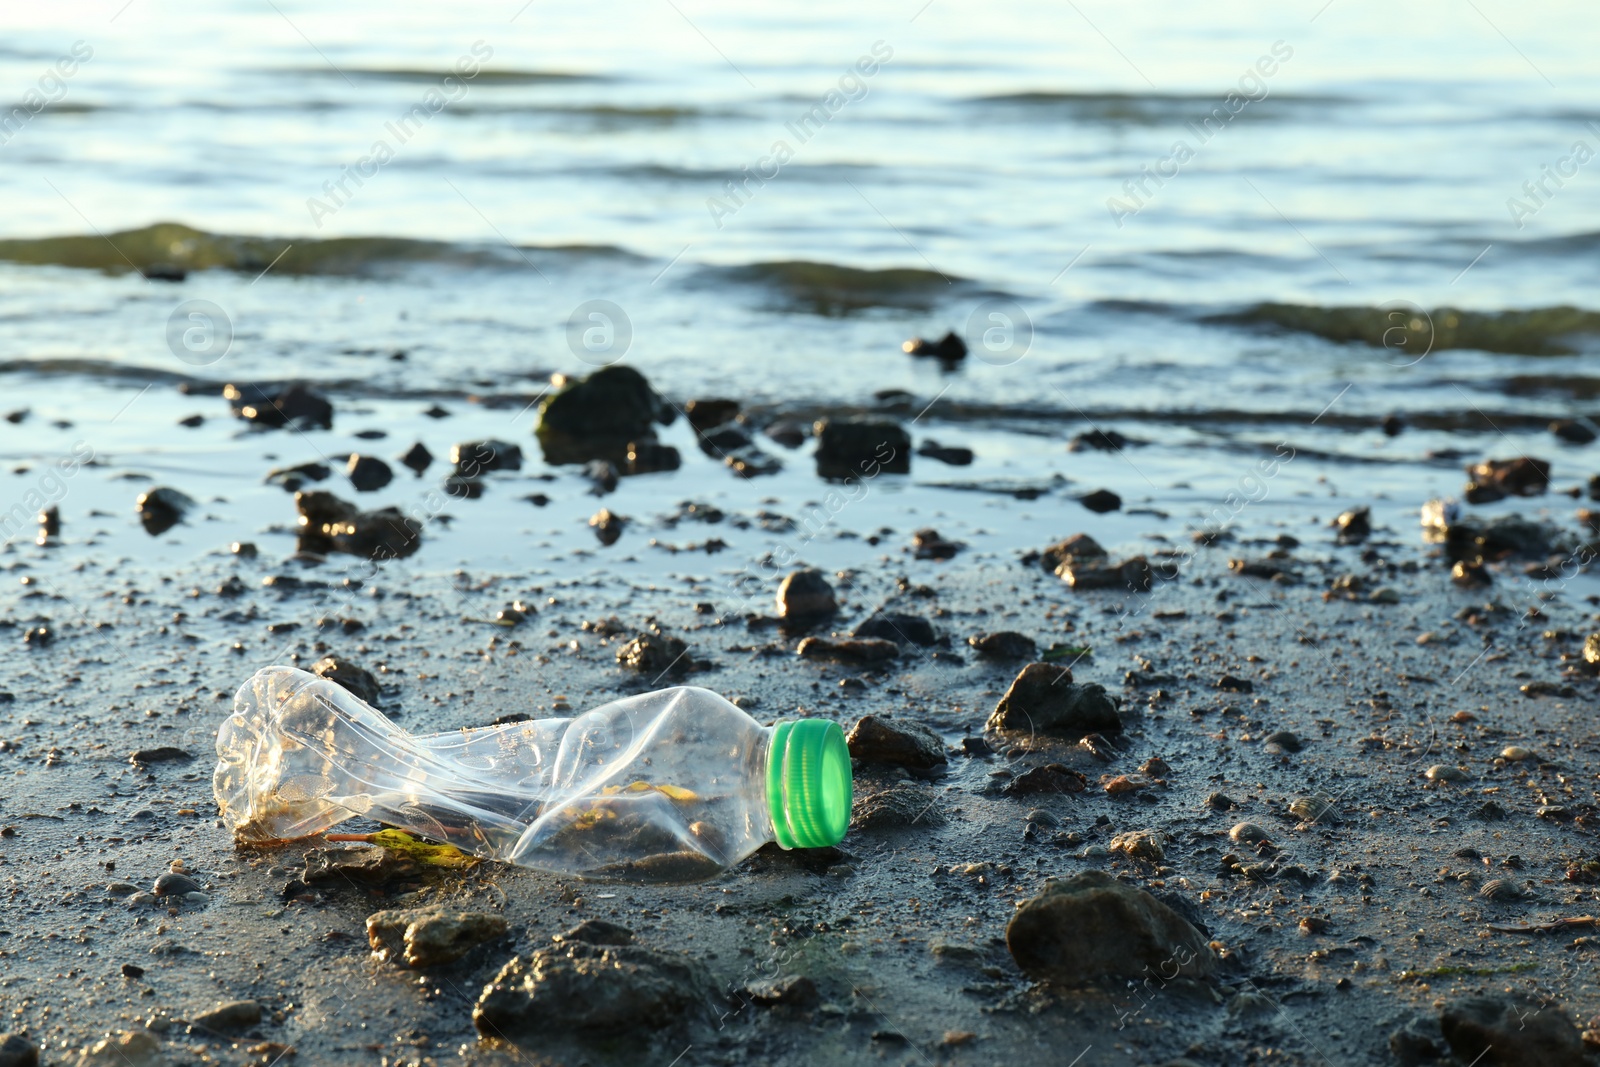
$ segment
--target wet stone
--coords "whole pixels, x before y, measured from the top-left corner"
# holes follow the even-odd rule
[[[83,1049],[75,1063],[76,1067],[166,1067],[171,1061],[162,1053],[161,1040],[154,1034],[142,1028],[110,1035]]]
[[[939,640],[931,622],[919,616],[889,612],[881,612],[874,614],[857,626],[852,635],[858,638],[874,638],[892,641],[898,644],[912,644],[922,646],[932,646]]]
[[[504,936],[508,928],[506,920],[498,915],[481,912],[452,911],[440,908],[377,911],[366,919],[366,928],[370,946],[380,959],[403,963],[410,968],[426,968],[454,962],[478,946]]]
[[[1086,558],[1072,557],[1064,560],[1053,572],[1075,591],[1087,591],[1105,589],[1123,589],[1134,592],[1147,592],[1153,584],[1153,570],[1144,556],[1134,556],[1120,563],[1112,563],[1102,558]]]
[[[1099,451],[1115,452],[1126,448],[1130,442],[1125,436],[1114,430],[1105,430],[1096,429],[1074,435],[1068,443],[1068,452]]]
[[[659,675],[672,670],[684,670],[691,666],[687,644],[681,639],[662,633],[646,633],[639,634],[616,651],[617,662],[628,669],[652,675]]]
[[[1448,1051],[1437,1015],[1419,1012],[1412,1015],[1391,1032],[1388,1041],[1389,1047],[1401,1067],[1419,1067],[1423,1064],[1433,1063],[1446,1055]]]
[[[433,461],[432,453],[420,442],[416,442],[404,453],[397,458],[399,462],[419,476],[424,473]]]
[[[1462,1062],[1492,1067],[1581,1067],[1586,1061],[1582,1039],[1561,1005],[1522,993],[1507,993],[1488,996],[1473,996],[1447,1002],[1438,1019],[1447,1044]]]
[[[737,417],[741,409],[740,402],[731,399],[721,398],[690,399],[683,408],[691,426],[698,431],[723,425]]]
[[[955,446],[945,446],[931,439],[923,441],[916,450],[916,455],[936,460],[951,466],[968,466],[975,460],[975,454],[970,448]]]
[[[1078,498],[1078,502],[1090,511],[1097,513],[1106,513],[1120,509],[1122,505],[1122,499],[1116,494],[1106,489],[1099,489]]]
[[[1033,639],[1012,630],[970,636],[967,643],[981,655],[996,659],[1033,659],[1037,653],[1037,646]]]
[[[139,765],[163,762],[190,761],[194,758],[193,754],[185,750],[170,746],[137,750],[129,756],[129,762]]]
[[[1292,754],[1301,752],[1305,746],[1305,742],[1295,733],[1285,730],[1272,732],[1262,739],[1263,746],[1270,752]]]
[[[814,636],[804,638],[797,647],[797,655],[802,658],[822,660],[851,665],[867,665],[885,662],[898,656],[900,651],[899,646],[891,641],[869,638],[834,639]]]
[[[822,572],[815,569],[806,569],[793,572],[784,578],[777,591],[776,608],[779,617],[790,621],[820,620],[832,615],[837,611],[837,602],[834,589]]]
[[[519,445],[495,439],[486,439],[455,444],[450,451],[449,460],[457,474],[474,478],[493,471],[516,471],[522,468],[523,454]]]
[[[1086,871],[1068,878],[1048,880],[1042,893],[1021,903],[1006,928],[1006,944],[1018,966],[1032,979],[1068,984],[1079,983],[1104,976],[1144,977],[1155,972],[1163,976],[1205,977],[1215,970],[1215,960],[1204,936],[1192,923],[1147,892],[1125,884],[1101,871]]]
[[[144,492],[136,499],[135,508],[144,529],[153,536],[163,534],[180,523],[195,506],[195,501],[184,493],[169,487],[157,487]]]
[[[1372,534],[1370,507],[1362,506],[1344,512],[1337,516],[1333,523],[1337,531],[1337,541],[1341,544],[1356,544],[1364,541]]]
[[[1597,439],[1596,431],[1587,423],[1576,420],[1567,419],[1552,421],[1547,429],[1559,439],[1569,443],[1581,445],[1592,443]]]
[[[638,945],[601,945],[580,941],[570,941],[511,959],[485,987],[472,1015],[479,1034],[490,1037],[533,1037],[556,1030],[625,1035],[640,1029],[657,1030],[675,1025],[705,1009],[715,999],[715,988],[703,964],[681,953],[658,951]]]
[[[1466,468],[1470,479],[1464,491],[1465,500],[1473,504],[1486,503],[1512,496],[1533,496],[1547,492],[1550,480],[1550,463],[1524,456],[1509,460],[1487,460]]]
[[[575,941],[598,945],[622,945],[633,944],[635,937],[633,931],[619,924],[600,919],[589,919],[554,937],[555,942]]]
[[[895,423],[875,420],[823,418],[817,421],[814,428],[818,441],[816,456],[818,474],[825,478],[871,478],[880,473],[910,473],[911,441],[905,430]]]
[[[415,553],[421,542],[421,524],[391,507],[367,512],[329,492],[316,490],[296,492],[295,502],[299,515],[299,547],[301,551],[324,555],[333,552],[341,552],[377,560],[405,557]]]
[[[1082,735],[1097,732],[1119,732],[1122,728],[1115,701],[1100,684],[1074,685],[1070,668],[1044,663],[1032,663],[1023,668],[999,702],[988,721],[990,729],[1026,731],[1032,730]]]
[[[197,882],[183,874],[169,871],[159,876],[155,881],[153,887],[153,892],[156,897],[160,898],[185,895],[194,892],[200,892],[203,887]]]
[[[1042,568],[1052,573],[1056,573],[1061,564],[1069,560],[1105,559],[1108,554],[1102,546],[1087,534],[1079,533],[1064,539],[1042,550],[1037,557]]]
[[[414,857],[380,846],[364,848],[333,848],[312,850],[305,853],[303,881],[307,883],[330,881],[337,884],[348,881],[370,885],[419,878],[422,873],[422,866]]]
[[[615,544],[620,538],[627,520],[623,517],[613,513],[608,509],[602,509],[589,519],[589,526],[594,529],[595,535],[602,545],[607,546]]]
[[[1000,791],[1007,796],[1023,796],[1082,793],[1087,787],[1087,778],[1081,773],[1058,763],[1051,763],[1028,769],[1012,778]]]
[[[38,1047],[22,1035],[5,1033],[0,1035],[0,1067],[39,1067]]]
[[[375,677],[370,671],[339,656],[330,655],[314,663],[310,669],[311,673],[340,685],[366,703],[376,707],[381,697],[379,686]]]
[[[781,1006],[799,1008],[810,1008],[820,1003],[820,995],[813,981],[804,975],[786,975],[772,979],[753,982],[745,987],[744,994],[753,1002],[764,1007]]]
[[[281,428],[293,425],[301,429],[332,429],[333,405],[324,397],[298,382],[281,387],[247,384],[227,384],[222,395],[228,400],[235,415],[256,426],[268,428]]]
[[[215,1032],[223,1033],[247,1029],[260,1023],[262,1015],[260,1006],[255,1000],[239,1000],[220,1004],[216,1008],[193,1017],[189,1020],[193,1025]]]
[[[653,439],[655,424],[669,425],[675,417],[675,409],[655,392],[643,375],[625,364],[604,367],[584,379],[568,384],[542,404],[536,433],[548,462],[557,464],[586,462],[594,459],[621,460],[629,444]]]
[[[857,793],[854,799],[850,829],[859,832],[896,831],[913,828],[926,829],[943,825],[947,819],[937,806],[937,794],[927,787],[908,783],[900,783],[888,788],[869,793]]]
[[[920,559],[942,561],[952,559],[964,548],[964,543],[943,538],[935,528],[924,528],[913,532],[912,545],[914,557]]]
[[[392,481],[393,473],[388,463],[378,457],[353,453],[348,459],[346,473],[353,487],[360,492],[371,492],[385,487]]]
[[[861,718],[848,734],[847,741],[851,756],[861,762],[893,765],[925,770],[947,763],[943,740],[934,731],[919,723],[887,716],[869,715]]]
[[[921,357],[932,357],[947,361],[955,361],[964,358],[969,351],[965,341],[951,330],[937,341],[930,340],[920,337],[914,337],[902,343],[902,350],[909,355]]]
[[[630,442],[625,449],[622,464],[622,472],[629,476],[677,470],[681,465],[681,456],[676,447],[651,441]]]

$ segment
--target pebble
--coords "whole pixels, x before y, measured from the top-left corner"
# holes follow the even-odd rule
[[[746,986],[744,992],[751,1001],[762,1006],[786,1006],[798,1008],[810,1008],[820,1003],[820,995],[814,983],[809,977],[791,974],[771,979],[752,982]]]
[[[914,531],[912,538],[913,555],[916,559],[942,561],[954,558],[965,547],[963,542],[947,540],[934,528],[925,528]]]
[[[258,1025],[262,1016],[260,1005],[255,1000],[237,1000],[229,1002],[220,1003],[213,1009],[194,1016],[190,1020],[191,1024],[215,1032],[225,1032],[241,1030]]]
[[[780,618],[793,621],[820,620],[835,613],[838,607],[834,589],[822,572],[815,569],[805,569],[793,572],[784,578],[779,587],[776,597],[776,611]]]
[[[1512,745],[1503,749],[1500,755],[1502,759],[1515,762],[1525,760],[1531,758],[1533,753],[1529,750],[1520,746]]]
[[[399,462],[419,476],[430,466],[433,460],[432,453],[419,441],[397,458]]]
[[[1050,879],[1039,895],[1021,902],[1006,926],[1006,944],[1018,966],[1032,979],[1074,984],[1104,976],[1142,978],[1157,972],[1163,977],[1204,977],[1215,971],[1216,961],[1204,935],[1185,918],[1146,891],[1128,885],[1101,871],[1085,871],[1065,879]]]
[[[902,766],[917,770],[928,770],[947,762],[944,743],[937,733],[924,725],[909,720],[877,715],[862,716],[849,733],[847,742],[851,756],[861,762]]]
[[[998,703],[987,724],[992,730],[1043,731],[1082,735],[1097,732],[1121,732],[1122,724],[1114,700],[1100,684],[1074,684],[1071,668],[1045,663],[1032,663],[1022,669]]]
[[[968,637],[968,644],[980,654],[994,659],[1033,659],[1037,654],[1037,644],[1033,639],[1023,634],[1011,631],[1001,631]]]
[[[887,640],[903,645],[910,644],[930,647],[938,642],[938,635],[930,622],[922,617],[901,613],[876,612],[853,630],[853,636],[859,638],[875,638]]]
[[[1070,794],[1083,792],[1087,787],[1087,778],[1081,773],[1058,763],[1051,763],[1029,769],[1011,779],[1002,789],[1002,794],[1009,796],[1023,796],[1041,794]]]
[[[660,632],[645,632],[639,634],[616,650],[616,659],[619,664],[633,670],[657,676],[672,670],[686,670],[694,665],[689,656],[687,643],[676,637]]]
[[[1090,511],[1097,513],[1105,513],[1121,509],[1122,501],[1120,496],[1106,489],[1099,489],[1078,498],[1078,502]]]
[[[880,663],[897,657],[900,652],[899,646],[891,641],[869,638],[835,639],[814,636],[804,638],[797,647],[797,655],[802,658],[823,660],[852,665],[862,665]]]
[[[310,669],[311,673],[339,685],[369,705],[376,707],[381,698],[378,682],[370,671],[340,656],[329,655],[313,664]]]
[[[523,462],[523,454],[519,445],[494,439],[457,443],[450,451],[449,459],[457,475],[474,478],[491,471],[516,471],[521,469]]]
[[[0,1067],[38,1067],[39,1060],[38,1055],[39,1050],[35,1044],[21,1035],[5,1033],[0,1035]]]
[[[393,472],[387,462],[375,456],[352,453],[347,462],[346,473],[353,487],[359,492],[372,492],[387,486],[393,480]]]
[[[179,524],[195,505],[195,501],[184,493],[169,487],[155,487],[141,494],[136,500],[135,507],[145,531],[153,536],[162,534]]]
[[[608,509],[603,508],[589,519],[588,525],[594,529],[597,538],[603,546],[613,545],[618,541],[628,520],[621,516],[615,514]]]
[[[162,762],[187,761],[194,759],[193,754],[185,750],[169,746],[137,750],[130,755],[129,762],[138,765]]]
[[[1263,740],[1263,745],[1270,751],[1281,753],[1300,753],[1305,746],[1304,741],[1297,735],[1291,731],[1281,730],[1268,734]]]
[[[968,354],[968,348],[964,340],[950,330],[939,341],[932,341],[919,337],[914,337],[902,343],[902,350],[909,355],[932,357],[948,361],[960,360]]]
[[[1364,541],[1371,535],[1372,530],[1369,506],[1361,506],[1341,513],[1333,522],[1337,530],[1337,541],[1341,544],[1355,544]]]
[[[1047,547],[1039,553],[1038,558],[1042,569],[1055,574],[1063,563],[1072,560],[1105,559],[1109,553],[1087,533],[1077,533]]]
[[[281,428],[293,424],[302,429],[317,428],[331,430],[334,410],[330,401],[300,383],[292,383],[273,393],[259,385],[230,383],[224,387],[223,395],[229,402],[235,415],[258,426]]]
[[[157,897],[183,896],[190,893],[200,892],[202,888],[199,883],[185,875],[174,871],[169,871],[156,878],[153,887],[153,893]]]
[[[635,933],[625,926],[602,919],[588,919],[553,937],[554,942],[577,941],[598,945],[623,945],[632,944],[635,940]]]
[[[815,454],[818,476],[825,478],[872,478],[881,473],[910,474],[912,449],[910,435],[896,423],[879,420],[824,418],[816,421],[813,429],[819,443]]]
[[[1255,843],[1269,841],[1270,837],[1266,830],[1254,823],[1246,821],[1237,824],[1230,829],[1229,836],[1232,841],[1243,843]]]
[[[76,1067],[165,1067],[171,1061],[162,1053],[160,1038],[143,1028],[110,1035],[83,1050],[76,1061]]]
[[[1425,773],[1426,778],[1431,781],[1448,782],[1460,782],[1467,781],[1470,776],[1466,770],[1456,766],[1441,764],[1437,764],[1429,767]]]
[[[451,911],[440,908],[379,911],[366,919],[366,930],[371,948],[380,959],[402,963],[411,968],[425,968],[454,962],[481,944],[503,937],[509,928],[503,916],[481,912]]]

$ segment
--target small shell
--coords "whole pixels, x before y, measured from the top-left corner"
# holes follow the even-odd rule
[[[1504,759],[1510,761],[1520,761],[1528,759],[1533,755],[1531,751],[1520,746],[1513,745],[1505,748],[1500,755]]]
[[[1479,896],[1487,900],[1499,902],[1511,901],[1520,899],[1523,894],[1521,889],[1515,882],[1504,879],[1494,879],[1484,883],[1479,892]]]
[[[1337,817],[1334,812],[1332,800],[1321,796],[1302,796],[1294,799],[1289,805],[1289,811],[1302,820],[1309,823],[1322,822],[1338,822]]]
[[[1249,843],[1255,843],[1269,840],[1269,835],[1264,829],[1254,823],[1242,822],[1233,826],[1229,833],[1230,839],[1236,842]]]
[[[1463,769],[1452,765],[1438,764],[1427,768],[1426,776],[1430,781],[1461,782],[1468,780],[1469,774]]]

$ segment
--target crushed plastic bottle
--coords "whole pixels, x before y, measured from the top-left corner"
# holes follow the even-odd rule
[[[827,720],[805,719],[764,727],[718,694],[699,687],[674,687],[614,701],[572,718],[534,720],[413,737],[343,687],[293,667],[262,668],[237,691],[234,710],[218,731],[214,790],[224,822],[241,841],[259,844],[319,834],[353,817],[372,818],[479,856],[575,877],[676,883],[710,877],[774,840],[784,849],[836,844],[847,830],[852,800],[851,761],[840,726]]]

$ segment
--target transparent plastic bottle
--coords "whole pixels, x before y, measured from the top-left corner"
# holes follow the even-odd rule
[[[319,834],[350,818],[369,817],[479,856],[558,873],[600,879],[659,882],[694,881],[724,870],[772,840],[785,849],[836,844],[847,830],[852,798],[850,758],[842,732],[834,722],[810,719],[764,726],[714,692],[698,687],[675,687],[616,700],[573,718],[534,720],[413,737],[347,690],[332,682],[292,667],[262,668],[237,691],[234,711],[218,731],[214,789],[225,824],[243,841],[263,843]]]

